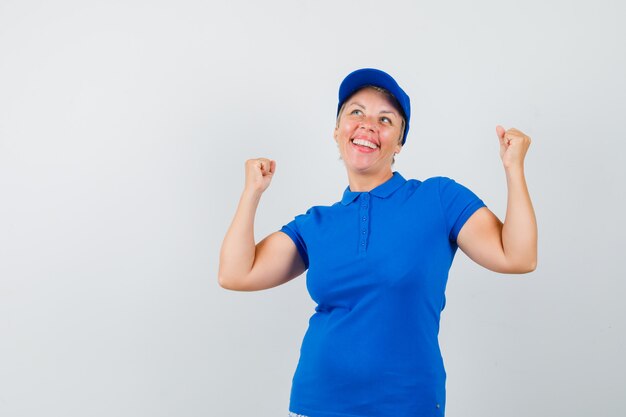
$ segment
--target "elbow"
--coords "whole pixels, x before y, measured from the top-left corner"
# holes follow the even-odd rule
[[[219,274],[218,275],[218,282],[219,286],[225,289],[230,289],[228,281],[223,275]]]
[[[218,284],[219,284],[221,288],[229,290],[237,291],[238,289],[236,285],[234,280],[226,278],[223,274],[218,274]]]
[[[220,287],[229,290],[234,290],[234,280],[223,272],[221,268],[220,268],[218,272],[218,283]]]
[[[529,273],[535,271],[537,267],[537,251],[535,250],[531,258],[527,261],[525,265],[525,269],[524,273]]]
[[[534,251],[529,251],[523,254],[518,254],[522,256],[511,257],[506,260],[504,269],[506,273],[513,274],[527,274],[532,272],[536,270],[537,266],[537,250],[532,250]]]
[[[536,258],[524,263],[522,263],[517,265],[509,271],[509,273],[516,274],[527,274],[532,272],[536,270],[537,265],[537,261]]]
[[[235,277],[231,276],[227,276],[220,272],[218,275],[218,283],[220,287],[227,290],[236,291],[249,291],[248,285],[246,283],[246,279],[236,276]]]
[[[228,273],[228,268],[222,265],[221,260],[218,269],[218,283],[221,288],[229,290],[235,290],[235,283],[238,281],[233,277],[232,273]]]
[[[526,265],[518,270],[516,273],[521,274],[527,274],[532,272],[535,271],[536,267],[536,263],[531,264],[527,265]]]
[[[218,271],[218,283],[221,288],[234,291],[248,291],[250,279],[249,275],[240,270],[234,269],[226,265],[219,264]]]

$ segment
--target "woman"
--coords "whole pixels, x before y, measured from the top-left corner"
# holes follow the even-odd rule
[[[255,211],[276,170],[276,163],[266,158],[247,160],[245,186],[233,221],[225,237],[220,255],[219,282],[224,288],[243,291],[267,289],[284,283],[307,271],[307,288],[317,305],[304,338],[291,390],[290,415],[314,417],[336,417],[443,416],[445,408],[445,372],[437,339],[440,315],[445,303],[445,287],[451,262],[458,247],[477,263],[493,271],[504,273],[526,273],[535,269],[537,253],[537,231],[535,218],[524,175],[524,158],[531,140],[519,130],[496,127],[508,188],[507,212],[504,224],[468,189],[448,178],[438,177],[422,181],[405,179],[392,169],[395,154],[400,152],[406,140],[410,119],[410,99],[391,76],[376,69],[361,69],[349,74],[341,84],[334,137],[347,170],[349,184],[340,201],[330,206],[315,206],[255,245],[253,230]]]

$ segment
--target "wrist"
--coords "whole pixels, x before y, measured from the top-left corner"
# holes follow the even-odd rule
[[[524,166],[523,162],[521,163],[504,163],[503,166],[506,174],[509,175],[523,175],[524,173]]]
[[[525,176],[523,164],[514,166],[505,167],[505,174],[508,186],[513,186],[516,184],[525,184]]]
[[[244,188],[244,190],[242,193],[241,199],[247,201],[255,203],[259,202],[263,193],[263,190],[256,189],[252,188]]]

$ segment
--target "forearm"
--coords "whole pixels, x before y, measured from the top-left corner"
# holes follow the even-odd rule
[[[218,273],[220,285],[224,286],[233,281],[244,278],[251,271],[255,257],[254,220],[256,212],[261,196],[262,192],[244,190],[241,197],[233,220],[225,236],[220,253],[219,271]]]
[[[508,193],[506,216],[502,229],[502,241],[505,258],[512,269],[521,272],[529,272],[535,269],[537,261],[537,227],[535,215],[525,179],[523,165],[510,168],[505,168]]]

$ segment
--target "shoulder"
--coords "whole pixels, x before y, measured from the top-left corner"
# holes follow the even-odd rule
[[[442,182],[447,183],[445,182],[454,181],[449,178],[440,176],[436,176],[434,177],[430,177],[422,180],[418,179],[407,179],[401,188],[406,194],[417,195],[427,194],[431,192],[437,193]]]
[[[297,222],[310,222],[321,217],[340,211],[343,206],[339,201],[330,205],[316,205],[309,208],[303,213],[299,214],[294,217]]]
[[[434,187],[438,187],[442,184],[456,183],[456,181],[451,178],[444,176],[433,176],[422,180],[418,179],[406,179],[405,187],[414,189],[420,187],[424,187],[429,188]]]
[[[427,183],[431,186],[436,188],[440,194],[442,193],[457,192],[461,191],[470,190],[460,182],[452,178],[445,176],[434,176],[424,181],[424,183]]]
[[[339,210],[344,206],[339,202],[335,202],[335,203],[328,205],[316,205],[312,206],[306,211],[305,215],[308,214],[315,214],[326,213],[335,211]]]
[[[452,203],[456,204],[468,199],[471,200],[477,199],[477,196],[468,188],[464,185],[449,177],[445,176],[433,176],[422,181],[414,180],[407,180],[407,191],[413,196],[422,200],[438,201],[444,205]]]
[[[438,176],[434,176],[429,178],[424,181],[426,183],[432,184],[436,186],[446,185],[451,184],[456,184],[457,182],[453,179],[449,177],[440,175]]]

